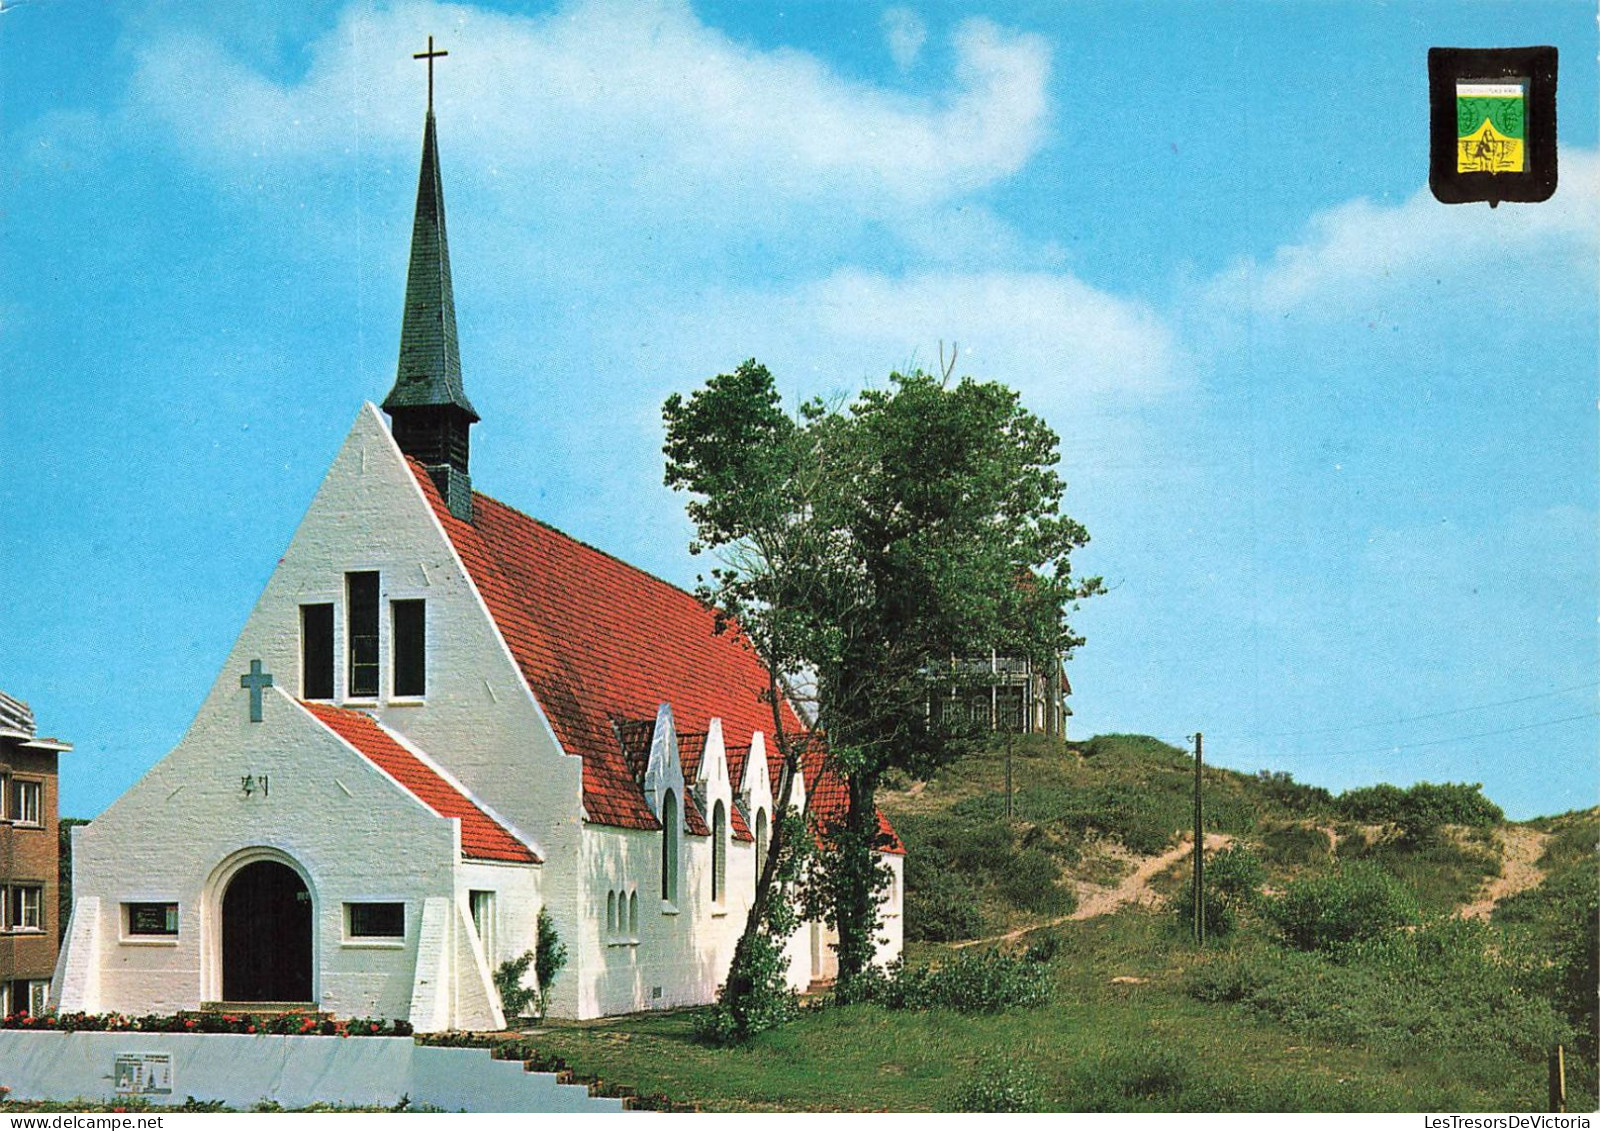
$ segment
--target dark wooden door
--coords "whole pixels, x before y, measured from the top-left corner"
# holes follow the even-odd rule
[[[261,861],[246,866],[235,875],[223,896],[222,913],[223,998],[230,1002],[312,1002],[312,903],[306,886],[293,869],[273,861]]]

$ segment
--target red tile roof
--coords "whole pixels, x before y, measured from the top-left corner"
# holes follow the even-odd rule
[[[404,748],[372,718],[359,712],[321,704],[305,703],[301,704],[322,723],[395,780],[440,817],[460,819],[462,856],[478,859],[540,864],[539,857],[470,799],[410,751]]]
[[[727,745],[747,748],[752,732],[772,730],[766,670],[748,640],[734,626],[718,634],[715,614],[692,595],[480,493],[474,493],[472,523],[454,517],[421,464],[410,460],[413,473],[478,589],[564,749],[583,758],[583,802],[589,822],[619,827],[657,829],[617,727],[629,728],[627,749],[636,760],[636,720],[653,720],[662,701],[670,704],[679,735],[705,733],[712,718],[720,718]],[[782,706],[785,727],[798,734],[806,730],[787,701]],[[769,768],[776,783],[781,760],[769,741]],[[684,806],[692,832],[698,811]]]

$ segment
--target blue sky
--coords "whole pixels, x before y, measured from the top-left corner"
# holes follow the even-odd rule
[[[78,744],[64,762],[63,813],[93,816],[179,739],[364,399],[380,400],[392,382],[425,95],[419,51],[430,33],[452,54],[439,64],[437,104],[464,372],[478,411],[473,470],[479,488],[674,581],[694,581],[682,500],[661,487],[660,402],[756,355],[793,394],[846,393],[959,342],[961,371],[1010,383],[1062,434],[1069,510],[1094,536],[1077,564],[1111,586],[1076,617],[1088,641],[1072,662],[1074,732],[1206,733],[1209,759],[1341,788],[1381,780],[1477,780],[1516,817],[1597,803],[1597,242],[1600,190],[1592,4],[959,4],[947,3],[181,4],[39,0],[0,9],[1,258],[0,263],[0,687],[33,703],[43,730]],[[1558,45],[1561,187],[1548,204],[1444,207],[1426,193],[1428,46]]]

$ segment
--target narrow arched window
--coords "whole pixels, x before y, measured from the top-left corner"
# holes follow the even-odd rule
[[[664,796],[661,815],[663,827],[662,837],[661,898],[668,903],[676,903],[678,887],[678,865],[680,826],[678,800],[672,791],[668,790]]]
[[[606,929],[609,936],[614,936],[618,930],[618,905],[617,894],[614,890],[608,893],[607,904]]]
[[[713,841],[712,845],[713,857],[712,900],[719,903],[724,900],[726,887],[727,823],[726,810],[723,802],[719,799],[714,806],[712,827]]]
[[[637,892],[635,891],[628,895],[628,934],[632,941],[637,942],[638,936],[638,911]]]
[[[765,866],[769,838],[768,819],[764,809],[759,809],[756,816],[755,839],[755,851],[756,873],[758,883],[761,870]]]

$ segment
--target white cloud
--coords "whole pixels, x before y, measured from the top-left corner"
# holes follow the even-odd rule
[[[1486,204],[1442,206],[1425,187],[1399,206],[1386,207],[1358,198],[1311,217],[1303,241],[1280,247],[1268,262],[1243,261],[1220,275],[1209,288],[1214,303],[1269,314],[1326,310],[1332,318],[1372,293],[1431,280],[1489,288],[1507,285],[1498,275],[1530,269],[1592,273],[1600,242],[1600,154],[1571,148],[1561,155],[1558,192],[1542,204],[1503,204],[1492,211]]]
[[[395,158],[413,151],[421,93],[420,67],[408,54],[431,30],[451,52],[439,71],[439,112],[449,115],[451,149],[492,170],[564,171],[641,195],[731,194],[740,199],[850,200],[853,206],[877,212],[947,199],[994,182],[1021,168],[1043,139],[1050,54],[1042,40],[975,19],[960,23],[951,36],[957,60],[949,89],[923,99],[843,77],[806,52],[750,48],[697,21],[685,0],[577,0],[547,17],[512,16],[445,4],[411,3],[380,9],[352,5],[335,29],[310,46],[307,73],[295,85],[276,84],[200,35],[155,37],[139,50],[135,105],[164,119],[201,166],[343,161],[365,148]]]
[[[918,58],[927,38],[927,26],[915,11],[904,7],[895,7],[884,11],[881,21],[887,46],[896,65],[903,71],[911,68]]]
[[[866,381],[882,381],[891,369],[915,365],[931,371],[937,368],[941,341],[947,354],[959,344],[958,373],[1005,382],[1022,392],[1028,405],[1062,426],[1091,405],[1103,407],[1140,402],[1173,387],[1176,349],[1158,313],[1143,304],[1098,291],[1070,275],[1039,272],[931,272],[899,276],[846,268],[824,278],[787,289],[701,296],[692,310],[663,311],[662,318],[676,327],[677,355],[686,373],[716,373],[753,353],[806,392],[849,391]]]

